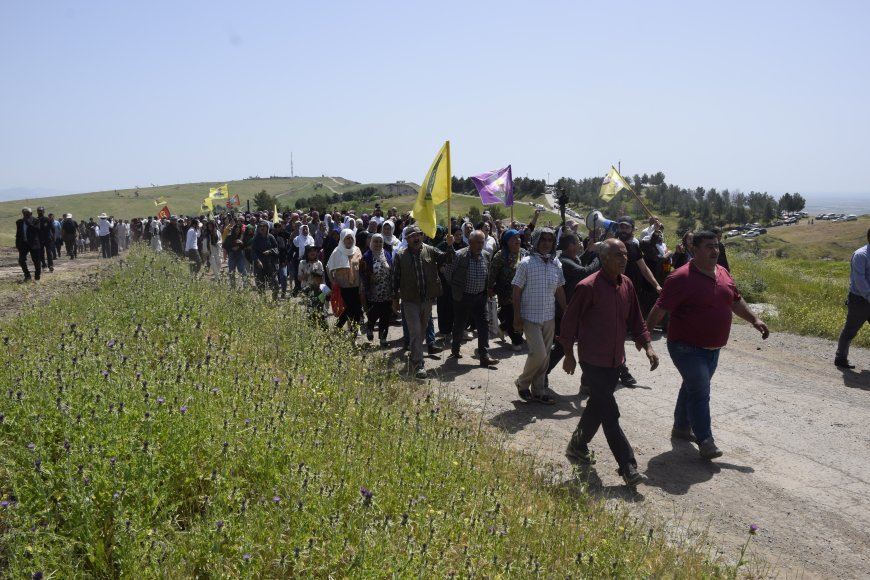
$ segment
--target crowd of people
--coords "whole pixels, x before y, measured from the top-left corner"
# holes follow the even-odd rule
[[[44,265],[50,270],[64,243],[70,260],[86,247],[107,258],[139,242],[159,252],[170,252],[189,263],[192,275],[213,277],[218,283],[270,293],[274,300],[300,295],[309,309],[313,324],[326,326],[330,304],[336,317],[334,327],[353,333],[386,348],[389,325],[402,323],[402,345],[408,351],[415,378],[427,379],[424,352],[438,353],[433,310],[450,360],[464,357],[460,345],[475,338],[478,365],[492,369],[501,362],[491,356],[490,340],[502,339],[516,353],[527,351],[522,371],[513,379],[520,399],[549,406],[555,403],[547,378],[561,360],[564,371],[573,375],[578,363],[581,369],[580,394],[589,399],[565,453],[571,461],[592,463],[588,445],[601,426],[624,481],[632,487],[642,481],[631,447],[619,425],[619,410],[613,393],[619,384],[632,387],[637,383],[625,363],[624,343],[629,336],[646,354],[653,370],[660,364],[650,338],[650,329],[667,326],[669,355],[684,379],[676,403],[672,436],[697,443],[701,457],[711,459],[722,455],[713,438],[710,416],[710,383],[721,347],[727,342],[733,313],[752,323],[766,339],[769,329],[747,306],[729,274],[722,245],[716,232],[688,232],[672,253],[665,244],[662,223],[654,218],[639,232],[630,216],[619,217],[611,231],[580,232],[580,225],[569,220],[556,229],[537,226],[538,214],[527,224],[498,222],[485,213],[479,223],[457,219],[446,228],[440,225],[430,239],[408,214],[376,207],[371,214],[348,211],[328,213],[289,211],[275,217],[269,212],[227,213],[212,218],[180,217],[116,220],[105,214],[78,224],[69,213],[59,221],[39,207],[36,219],[26,207],[17,225],[16,242],[25,279],[31,279],[26,259],[31,258],[37,280]]]

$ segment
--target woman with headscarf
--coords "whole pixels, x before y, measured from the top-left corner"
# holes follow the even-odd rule
[[[298,275],[303,292],[312,284],[312,275],[315,271],[319,271],[322,276],[323,270],[323,266],[318,257],[318,249],[314,246],[307,246],[304,251],[303,258],[300,262],[299,266]]]
[[[384,245],[384,250],[392,253],[395,249],[399,242],[399,241],[394,235],[395,226],[392,218],[384,221],[381,227],[381,233]]]
[[[293,280],[294,286],[294,294],[298,292],[301,286],[298,276],[298,269],[300,261],[304,256],[305,248],[309,246],[314,246],[315,242],[314,237],[310,235],[308,224],[299,226],[299,234],[294,237],[290,254],[289,271],[288,275],[289,279]]]
[[[200,237],[200,249],[204,260],[211,272],[216,282],[219,282],[223,255],[222,244],[222,237],[215,220],[208,220]]]
[[[386,340],[392,311],[392,253],[385,251],[383,235],[375,233],[370,240],[370,247],[363,255],[363,261],[361,265],[361,280],[365,294],[367,310],[367,320],[366,333],[368,340],[372,342],[375,322],[378,326],[379,343],[384,348],[387,344]]]
[[[522,334],[514,331],[513,321],[512,281],[516,272],[517,265],[528,253],[521,245],[521,235],[519,231],[513,229],[504,231],[501,241],[501,248],[492,258],[487,286],[489,297],[498,296],[498,317],[500,322],[499,327],[501,331],[509,336],[514,351],[519,351],[523,342]]]
[[[355,332],[362,318],[362,301],[360,281],[360,263],[363,255],[355,244],[355,235],[353,230],[345,229],[341,232],[339,244],[328,259],[327,268],[334,286],[339,288],[345,305],[345,309],[338,319],[336,326],[340,329],[349,318],[352,323],[350,327],[352,332]]]

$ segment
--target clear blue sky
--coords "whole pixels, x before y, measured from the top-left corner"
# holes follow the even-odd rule
[[[419,182],[445,138],[451,140],[454,174],[468,175],[512,163],[515,177],[600,176],[621,159],[625,174],[663,171],[670,183],[744,190],[848,193],[867,191],[870,81],[870,2],[679,2],[408,2],[229,2],[7,1],[0,3],[0,190],[19,187],[78,192],[126,187],[289,174],[292,150],[297,175],[337,175],[364,182],[407,180]]]

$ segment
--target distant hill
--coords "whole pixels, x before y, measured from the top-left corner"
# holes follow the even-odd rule
[[[199,215],[201,203],[210,189],[227,183],[230,195],[238,194],[244,210],[249,199],[253,210],[253,197],[262,190],[277,198],[280,207],[294,207],[296,200],[319,194],[338,194],[370,187],[383,192],[385,197],[380,203],[386,207],[396,206],[402,212],[412,208],[419,186],[410,182],[376,183],[361,183],[340,177],[323,176],[319,177],[291,177],[253,178],[231,181],[214,181],[128,189],[123,189],[7,201],[0,202],[0,245],[14,245],[14,223],[20,216],[22,206],[30,206],[34,211],[39,206],[45,207],[47,212],[60,216],[65,213],[72,213],[77,220],[95,217],[103,212],[124,219],[154,215],[161,209],[153,201],[164,198],[171,212],[175,214]],[[483,209],[477,197],[457,195],[452,205],[453,215],[464,215],[472,205]],[[517,219],[528,220],[532,210],[528,205],[518,201],[515,210]],[[446,203],[438,208],[439,219],[446,214]],[[339,208],[356,206],[340,202],[334,205]]]

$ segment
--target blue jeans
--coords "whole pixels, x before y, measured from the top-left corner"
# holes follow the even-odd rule
[[[228,252],[227,269],[231,287],[235,287],[235,271],[242,275],[243,286],[245,284],[247,269],[247,262],[244,255],[240,250],[236,252]]]
[[[710,409],[710,399],[711,379],[717,367],[720,349],[713,350],[691,346],[684,343],[668,341],[667,345],[670,356],[675,366],[681,374],[683,381],[678,395],[674,413],[674,427],[683,430],[691,428],[699,443],[712,437]]]
[[[287,288],[288,276],[288,265],[283,265],[279,266],[277,274],[278,276],[279,283],[282,293],[286,293]]]

